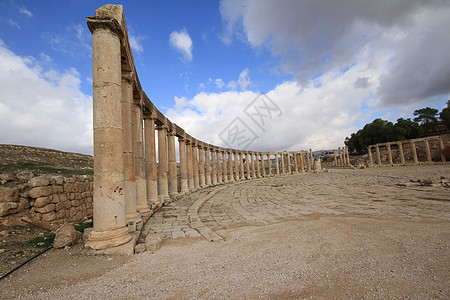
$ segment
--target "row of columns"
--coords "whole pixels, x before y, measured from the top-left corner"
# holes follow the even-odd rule
[[[159,113],[142,91],[137,76],[129,70],[134,70],[129,44],[121,43],[127,36],[125,28],[122,5],[106,5],[96,10],[96,17],[88,17],[88,25],[93,35],[92,50],[93,70],[94,160],[93,230],[90,232],[86,246],[98,250],[120,246],[130,241],[132,232],[142,225],[142,219],[150,215],[154,210],[188,192],[208,186],[241,180],[308,171],[312,169],[313,158],[312,151],[288,152],[256,152],[220,148],[199,141],[189,136]],[[178,170],[176,158],[176,136],[178,140],[180,162],[179,167],[180,176],[178,181]]]
[[[426,162],[432,162],[431,151],[429,141],[432,140],[437,140],[439,143],[439,147],[441,154],[441,161],[445,162],[446,158],[444,152],[444,143],[443,138],[439,136],[430,137],[419,139],[415,139],[411,140],[394,142],[372,145],[368,147],[369,161],[369,166],[374,166],[373,152],[373,148],[375,149],[375,153],[377,165],[381,166],[382,162],[380,150],[381,147],[386,147],[387,152],[388,156],[388,165],[394,165],[391,145],[396,145],[398,148],[400,160],[400,164],[402,165],[406,164],[404,148],[403,145],[408,144],[411,149],[411,154],[412,160],[414,164],[419,164],[419,161],[417,153],[417,144],[422,142],[425,149],[426,155]]]
[[[332,151],[334,152],[334,157],[333,166],[351,166],[349,154],[348,147],[344,146],[346,147],[341,148],[340,146],[337,150]]]

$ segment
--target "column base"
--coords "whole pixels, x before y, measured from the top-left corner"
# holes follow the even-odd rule
[[[149,214],[151,210],[147,204],[136,205],[136,210],[142,215],[144,215]]]
[[[127,214],[126,216],[126,220],[127,224],[131,222],[131,223],[135,222],[136,226],[136,230],[140,230],[139,229],[142,225],[142,220],[140,214],[136,212],[136,213]]]
[[[116,229],[98,232],[94,230],[91,231],[88,238],[88,242],[84,246],[96,250],[101,250],[122,245],[130,241],[132,236],[128,233],[128,229],[125,225],[124,227],[116,228]]]
[[[179,193],[177,192],[178,193],[174,193],[170,194],[170,198],[173,202],[174,201],[180,198],[181,197]]]

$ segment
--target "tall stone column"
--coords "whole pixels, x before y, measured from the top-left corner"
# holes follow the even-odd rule
[[[210,155],[210,149],[207,147],[204,148],[205,152],[205,156],[206,172],[206,176],[205,174],[206,180],[206,185],[210,186],[212,183],[211,176],[211,172]]]
[[[132,83],[132,72],[122,72],[122,98],[121,102],[122,112],[122,123],[123,133],[122,137],[123,143],[124,180],[124,191],[125,199],[126,217],[127,223],[133,222],[138,223],[142,222],[140,215],[137,211],[136,206],[136,188],[135,165],[135,155],[133,147],[133,136],[132,113],[133,90]]]
[[[247,151],[245,154],[246,159],[245,163],[246,173],[246,177],[247,179],[251,179],[253,177],[251,177],[250,160],[249,152]]]
[[[372,152],[372,148],[370,145],[368,148],[369,162],[369,166],[373,166],[373,161]]]
[[[336,151],[337,150],[332,151],[334,152],[334,166],[338,166],[337,158]]]
[[[168,164],[167,141],[167,129],[168,129],[167,125],[157,125],[156,130],[157,128],[158,134],[158,189],[160,201],[163,203],[169,203],[171,199],[168,192]]]
[[[136,207],[139,212],[145,216],[151,212],[147,203],[147,194],[145,170],[144,158],[143,135],[143,114],[141,106],[140,99],[138,104],[135,99],[132,109],[134,117],[133,120],[133,130],[135,133],[134,138],[135,162],[136,186]]]
[[[251,162],[252,177],[253,179],[257,178],[256,174],[255,163],[255,157],[256,155],[252,152],[250,152]]]
[[[192,141],[189,139],[187,139],[186,142],[187,166],[188,182],[188,187],[190,191],[193,191],[195,189],[194,180],[193,162],[192,155]]]
[[[391,150],[390,143],[388,143],[386,144],[388,155],[389,164],[392,165],[393,165],[392,151]]]
[[[199,157],[199,175],[200,187],[202,188],[206,187],[205,168],[203,147],[203,143],[199,143],[198,147]]]
[[[193,171],[194,185],[195,189],[199,189],[200,188],[199,177],[198,157],[198,148],[196,140],[192,145],[192,153]]]
[[[412,152],[414,163],[414,164],[418,164],[418,158],[417,153],[416,146],[414,141],[409,142],[411,143]]]
[[[262,176],[262,174],[260,166],[261,166],[260,161],[260,157],[262,157],[262,154],[260,153],[256,153],[256,165],[257,175],[256,173],[257,178],[261,178]]]
[[[280,173],[279,160],[278,155],[279,155],[277,151],[275,154],[276,171],[276,175],[279,175]]]
[[[243,152],[239,152],[239,162],[240,178],[241,180],[245,179],[244,174],[244,165],[243,156]]]
[[[441,159],[442,162],[446,162],[446,158],[444,150],[444,145],[442,137],[439,137],[439,144]]]
[[[219,184],[222,184],[223,182],[222,174],[221,151],[217,150],[216,149],[217,166],[217,180]]]
[[[233,169],[233,165],[232,152],[230,151],[228,151],[228,168],[229,174],[228,178],[229,182],[234,182],[235,180],[234,172]]]
[[[176,160],[175,139],[175,132],[173,128],[172,130],[168,132],[168,137],[167,135],[168,143],[168,157],[169,163],[168,167],[169,191],[170,199],[175,200],[179,197],[178,188],[177,164]]]
[[[341,147],[338,148],[339,158],[339,166],[343,166],[343,157]]]
[[[154,209],[161,207],[162,203],[159,201],[158,192],[157,163],[156,159],[155,126],[155,119],[153,115],[149,114],[144,116],[145,145],[145,157],[147,189],[147,193],[148,203],[150,203],[151,208]]]
[[[405,160],[403,148],[402,142],[399,142],[398,144],[400,156],[401,164],[403,165],[405,164]]]
[[[346,166],[347,166],[348,162],[347,161],[346,153],[346,149],[345,145],[342,149],[343,157],[343,165]]]
[[[93,219],[94,227],[85,246],[98,250],[123,245],[132,239],[126,226],[125,196],[123,192],[124,186],[123,144],[121,94],[121,58],[119,33],[111,20],[97,19],[88,19],[88,25],[93,35],[92,47],[93,73],[93,104],[94,170]]]
[[[227,168],[228,165],[227,160],[227,155],[226,151],[222,151],[222,156],[223,160],[222,165],[223,177],[223,181],[224,183],[228,183],[229,182]]]
[[[379,166],[381,166],[381,158],[380,151],[378,143],[377,145],[375,145],[377,157],[377,161]]]
[[[347,165],[350,166],[351,165],[350,160],[348,147],[346,147],[346,153],[347,161]]]
[[[311,172],[313,164],[312,157],[312,151],[310,148],[309,152],[306,152],[306,155],[308,159],[308,172]],[[339,151],[340,153],[340,149],[339,147]]]
[[[285,174],[285,153],[283,152],[281,152],[281,173],[284,174]]]
[[[271,154],[272,153],[268,152],[267,155],[268,172],[268,176],[271,177],[272,175],[272,167]]]
[[[427,159],[428,162],[432,162],[431,152],[430,150],[430,146],[427,138],[425,138],[424,141],[426,153]]]
[[[212,183],[213,185],[217,185],[218,181],[217,174],[217,166],[216,153],[215,149],[211,149],[211,153],[212,169]]]
[[[186,140],[182,137],[178,137],[179,146],[180,160],[180,187],[181,193],[185,194],[189,192],[188,181],[187,159],[186,148]]]
[[[265,162],[264,157],[264,153],[261,153],[261,177],[266,177]],[[270,159],[269,155],[267,155],[268,163],[269,169],[270,167]]]
[[[298,153],[293,153],[294,165],[294,173],[298,173]]]
[[[239,163],[238,152],[234,151],[236,152],[233,152],[234,156],[234,162],[235,176],[235,180],[238,181],[240,180],[239,172],[240,174]]]
[[[301,172],[304,173],[305,171],[305,165],[304,156],[304,152],[302,151],[300,152],[300,156]]]

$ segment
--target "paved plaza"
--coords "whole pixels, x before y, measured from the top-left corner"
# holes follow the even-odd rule
[[[307,298],[332,299],[384,299],[388,298],[415,299],[449,299],[450,191],[448,184],[450,176],[450,165],[359,169],[334,169],[327,173],[308,173],[260,179],[216,186],[194,192],[160,209],[145,224],[142,239],[147,235],[160,235],[163,239],[161,248],[153,253],[148,251],[133,256],[91,255],[79,246],[64,250],[53,250],[43,255],[0,282],[0,298],[67,299],[254,299],[303,299]]]

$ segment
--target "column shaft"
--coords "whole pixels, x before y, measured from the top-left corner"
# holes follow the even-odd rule
[[[194,185],[195,189],[199,189],[200,188],[199,175],[198,156],[198,151],[197,144],[192,144],[192,153],[193,171]]]
[[[439,137],[439,144],[441,159],[442,162],[446,162],[446,160],[444,144],[442,137]]]
[[[427,159],[428,162],[432,162],[432,160],[430,148],[429,143],[427,138],[424,139],[426,153]]]
[[[217,180],[219,184],[223,183],[223,179],[222,174],[223,176],[222,169],[222,162],[221,153],[220,151],[216,151],[217,165]]]
[[[234,154],[234,162],[235,180],[238,181],[240,180],[239,172],[240,174],[239,167],[239,162],[238,153],[236,152],[232,153]]]
[[[167,131],[168,127],[165,125],[158,125],[156,128],[158,132],[158,193],[161,203],[169,203],[171,199],[168,192],[168,164],[167,141]]]
[[[376,149],[377,159],[378,165],[381,166],[381,157],[380,152],[379,145],[375,145]]]
[[[369,162],[369,166],[373,166],[373,161],[372,152],[372,148],[370,145],[368,148]]]
[[[168,167],[169,174],[168,172],[169,186],[169,194],[171,199],[174,200],[178,198],[179,197],[178,188],[177,164],[176,160],[175,141],[175,134],[174,130],[171,130],[168,135],[167,137],[168,141],[168,157],[169,163]]]
[[[180,183],[181,193],[185,193],[189,192],[188,181],[187,159],[186,148],[186,142],[184,138],[183,137],[179,137],[178,139],[179,143],[180,163]]]
[[[212,183],[213,185],[217,185],[217,168],[216,153],[214,149],[213,148],[211,152],[212,170]]]
[[[186,144],[187,164],[188,186],[188,187],[190,191],[194,190],[195,187],[194,182],[193,161],[192,154],[192,143],[190,140],[186,140]]]
[[[235,180],[235,178],[233,168],[233,164],[232,153],[230,150],[228,153],[228,170],[229,174],[228,179],[230,182],[234,182]]]
[[[393,165],[392,151],[391,150],[390,143],[387,143],[386,145],[388,154],[389,164],[392,165]]]
[[[402,166],[403,165],[405,164],[405,160],[403,148],[402,142],[400,142],[398,143],[400,158]]]
[[[209,148],[205,148],[205,155],[206,173],[206,183],[209,187],[212,183],[211,176],[211,172],[210,155],[210,150]]]
[[[206,186],[205,169],[204,156],[203,145],[199,145],[198,147],[199,157],[199,175],[200,187],[203,188]]]
[[[155,119],[151,116],[147,116],[144,118],[145,136],[145,159],[146,169],[147,193],[148,203],[150,203],[151,208],[154,209],[160,207],[162,203],[159,201],[158,194],[157,162],[156,158],[155,127]]]
[[[414,141],[409,142],[411,143],[412,152],[413,156],[414,164],[418,164],[418,158],[417,153],[416,146]]]

